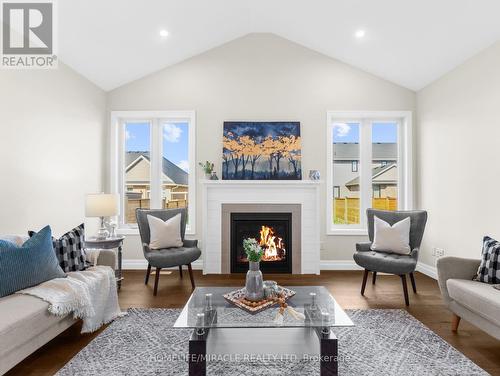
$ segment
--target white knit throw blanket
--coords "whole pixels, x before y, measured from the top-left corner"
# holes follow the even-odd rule
[[[72,313],[75,319],[83,319],[82,333],[87,333],[95,331],[105,324],[110,322],[116,318],[126,314],[121,312],[118,301],[115,274],[113,269],[107,266],[94,266],[84,271],[76,272],[68,272],[66,278],[57,278],[42,283],[34,287],[19,291],[16,293],[35,296],[49,303],[49,312],[58,316],[64,316]]]

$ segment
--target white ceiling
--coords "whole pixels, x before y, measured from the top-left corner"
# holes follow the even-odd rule
[[[58,2],[59,22],[59,55],[61,60],[104,89],[109,90],[227,42],[252,32],[271,32],[413,90],[422,88],[500,38],[500,0],[223,0],[65,0]],[[353,35],[357,29],[367,30],[364,40],[357,40]],[[160,29],[167,29],[170,34],[165,40],[159,36]]]

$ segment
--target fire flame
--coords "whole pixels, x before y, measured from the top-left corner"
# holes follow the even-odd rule
[[[276,236],[273,229],[267,226],[261,226],[260,235],[260,240],[259,245],[263,248],[264,252],[262,259],[264,261],[279,261],[283,259],[286,253],[285,245],[284,244],[282,238]]]

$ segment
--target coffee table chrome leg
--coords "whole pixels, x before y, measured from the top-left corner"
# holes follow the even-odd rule
[[[206,376],[206,357],[207,343],[208,329],[204,329],[203,334],[198,333],[199,329],[194,329],[189,341],[189,376]]]
[[[334,333],[330,329],[328,334],[323,333],[321,327],[316,328],[316,333],[319,339],[320,343],[320,376],[338,376],[338,340]]]

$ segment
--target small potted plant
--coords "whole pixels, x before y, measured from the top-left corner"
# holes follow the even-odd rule
[[[208,161],[204,162],[206,163],[199,162],[199,164],[202,168],[205,174],[207,179],[210,179],[213,171],[214,171],[214,163],[212,163]]]
[[[246,298],[251,301],[259,301],[264,298],[263,277],[259,267],[261,258],[262,258],[264,252],[256,239],[252,238],[243,239],[243,248],[247,256],[249,264],[249,269],[246,276],[246,282],[245,286],[246,292]]]

